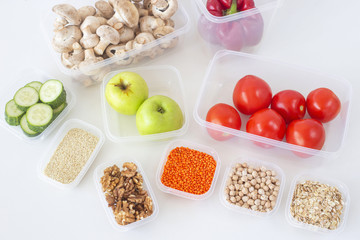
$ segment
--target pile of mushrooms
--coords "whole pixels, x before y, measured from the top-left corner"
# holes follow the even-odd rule
[[[177,0],[100,0],[95,3],[95,7],[91,6],[85,6],[78,9],[69,4],[57,4],[51,10],[58,15],[54,24],[54,33],[52,44],[55,51],[61,53],[61,61],[64,66],[70,69],[86,69],[86,67],[112,57],[117,57],[116,64],[125,65],[138,62],[145,57],[153,58],[158,55],[163,53],[165,49],[173,47],[177,44],[177,38],[169,39],[160,42],[160,38],[174,31],[174,21],[170,18],[174,15],[178,8]],[[89,71],[89,68],[82,73],[92,77],[85,85],[91,85],[95,81],[101,81],[103,76],[110,70],[109,67]],[[141,51],[144,45],[153,41],[159,41],[159,44],[152,48],[145,51]],[[134,50],[139,50],[139,54],[129,54],[128,52]]]

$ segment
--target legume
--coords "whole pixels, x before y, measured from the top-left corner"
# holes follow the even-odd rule
[[[163,173],[161,177],[161,181],[165,186],[192,194],[201,195],[205,193],[210,189],[215,172],[216,166],[216,162],[212,156],[203,152],[192,149],[185,147],[177,147],[169,152],[166,164],[165,164]]]

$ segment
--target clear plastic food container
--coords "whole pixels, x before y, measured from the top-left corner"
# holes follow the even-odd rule
[[[5,119],[5,107],[6,103],[12,99],[17,90],[29,83],[33,81],[45,82],[46,80],[53,79],[57,79],[46,73],[41,71],[37,69],[27,69],[21,71],[14,80],[12,85],[7,89],[3,89],[1,94],[0,105],[0,112],[2,113],[0,117],[0,125],[1,125],[17,137],[22,140],[29,143],[35,143],[40,141],[46,138],[66,116],[71,110],[74,106],[76,102],[76,98],[72,91],[67,87],[65,82],[62,81],[67,95],[66,96],[67,105],[65,108],[47,128],[40,134],[36,136],[32,137],[26,136],[20,126],[12,126],[7,123]]]
[[[285,186],[285,175],[283,171],[280,167],[273,163],[252,158],[248,157],[239,157],[231,162],[231,163],[227,168],[225,172],[221,187],[220,194],[219,193],[221,203],[227,208],[233,211],[244,214],[265,218],[269,217],[275,214],[279,208],[281,201],[282,196]],[[276,203],[272,210],[268,212],[262,212],[249,209],[233,204],[229,203],[226,199],[225,189],[231,170],[235,167],[238,162],[242,164],[246,162],[249,167],[256,168],[265,167],[266,170],[275,171],[276,177],[280,182],[280,188],[276,199]]]
[[[100,89],[101,92],[102,110],[106,136],[112,141],[117,143],[130,142],[149,141],[167,139],[185,134],[189,123],[189,119],[185,102],[185,94],[182,80],[179,71],[175,68],[171,66],[150,66],[144,67],[133,68],[116,71],[111,72],[105,76]],[[146,82],[149,88],[149,97],[156,95],[164,95],[169,97],[178,103],[183,112],[184,120],[183,126],[177,130],[161,133],[146,135],[140,135],[136,126],[136,119],[135,115],[124,115],[117,112],[108,104],[105,98],[105,88],[109,80],[115,75],[124,71],[128,71],[138,73]]]
[[[219,173],[221,165],[220,159],[216,151],[210,147],[196,143],[185,140],[175,140],[170,142],[165,149],[164,153],[158,167],[156,175],[156,181],[157,185],[161,191],[175,195],[181,197],[193,200],[203,200],[211,196],[214,190],[215,186]],[[194,194],[182,191],[169,187],[165,186],[161,181],[162,173],[163,175],[165,165],[167,161],[167,158],[171,151],[177,147],[185,147],[205,153],[211,155],[216,162],[216,167],[212,181],[211,185],[208,191],[203,194],[199,195]]]
[[[81,120],[77,119],[70,119],[65,122],[58,131],[52,140],[48,149],[42,158],[41,162],[40,162],[38,170],[39,174],[38,174],[40,179],[53,185],[61,189],[72,189],[78,185],[95,159],[105,141],[105,138],[103,134],[99,129],[92,125]],[[69,131],[74,128],[78,128],[84,130],[89,133],[98,138],[98,141],[90,156],[75,179],[71,182],[66,184],[49,177],[45,175],[44,171],[51,158],[61,142]]]
[[[282,0],[254,0],[255,8],[250,9],[226,16],[215,16],[207,10],[207,4],[208,0],[195,0],[194,2],[196,14],[195,24],[201,39],[206,43],[207,49],[209,49],[211,53],[223,49],[246,52],[254,52],[261,44],[261,42],[268,29],[274,15]]]
[[[316,175],[309,173],[301,173],[294,177],[290,187],[289,194],[287,199],[285,215],[288,222],[293,226],[298,228],[302,228],[308,230],[325,234],[337,234],[343,231],[345,227],[349,211],[350,203],[350,197],[348,188],[345,184],[335,179],[328,177],[324,177]],[[340,221],[337,228],[333,230],[331,230],[313,225],[297,221],[290,213],[290,208],[292,201],[295,189],[297,184],[302,183],[308,180],[319,182],[319,184],[326,184],[329,186],[336,187],[341,194],[344,202],[342,213],[340,216]]]
[[[283,149],[297,153],[296,155],[317,156],[328,158],[334,158],[339,155],[340,151],[343,147],[348,128],[352,89],[351,84],[345,79],[341,77],[323,73],[304,67],[294,65],[275,60],[270,58],[243,53],[224,50],[220,50],[212,59],[208,68],[193,112],[195,120],[202,126],[206,136],[211,137],[207,133],[206,128],[213,129],[231,135],[236,136],[228,141],[242,141],[241,144],[237,143],[237,146],[243,146],[256,147],[256,151],[266,151],[266,154],[282,154],[281,151]],[[249,116],[240,113],[242,124],[241,129],[237,130],[210,123],[206,121],[206,116],[209,109],[214,105],[218,103],[226,103],[234,107],[232,97],[234,88],[239,79],[250,74],[260,77],[270,85],[273,95],[282,90],[291,89],[298,91],[306,98],[307,94],[314,89],[322,87],[326,87],[330,89],[337,95],[341,102],[342,106],[339,114],[334,120],[323,124],[326,133],[325,144],[321,150],[317,150],[286,143],[284,137],[283,141],[279,141],[248,133],[246,131],[246,124]],[[266,149],[253,144],[253,142],[264,144],[271,147]],[[304,118],[310,118],[307,113]]]
[[[124,232],[139,227],[152,221],[156,218],[159,212],[159,207],[154,193],[152,189],[149,181],[144,171],[141,166],[141,164],[132,157],[126,156],[120,156],[115,159],[108,162],[102,164],[97,167],[94,172],[94,180],[100,199],[105,211],[108,218],[112,226],[117,230]],[[153,213],[149,216],[139,221],[134,222],[126,225],[120,225],[116,222],[115,217],[112,210],[108,205],[100,182],[101,178],[104,174],[105,169],[112,166],[116,164],[121,170],[124,162],[131,162],[137,164],[137,171],[142,175],[143,179],[143,185],[144,189],[149,193],[147,194],[151,197],[153,204]]]
[[[42,28],[48,44],[49,49],[53,56],[58,67],[63,73],[71,76],[76,81],[87,87],[101,82],[103,78],[108,72],[124,68],[133,67],[147,62],[163,54],[171,53],[173,48],[182,43],[184,35],[190,30],[190,20],[188,14],[182,5],[181,1],[178,1],[178,9],[174,15],[170,18],[174,21],[174,31],[145,44],[141,47],[127,51],[125,53],[107,58],[101,61],[79,68],[72,69],[64,66],[61,59],[61,54],[55,51],[52,45],[52,41],[54,34],[54,23],[57,16],[51,9],[47,9],[42,20]],[[79,1],[61,0],[52,5],[67,3],[72,5],[77,9],[86,6],[90,6],[95,7],[95,1],[83,0]]]

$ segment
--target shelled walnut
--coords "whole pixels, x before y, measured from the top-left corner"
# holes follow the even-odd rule
[[[61,61],[64,66],[70,69],[79,70],[85,75],[90,76],[81,82],[85,85],[91,85],[102,79],[99,72],[84,66],[83,62],[87,62],[87,57],[83,54],[90,50],[95,52],[94,58],[101,59],[100,61],[116,57],[115,64],[120,65],[128,65],[132,63],[136,63],[146,57],[153,58],[163,53],[165,49],[172,48],[178,43],[178,37],[162,40],[164,36],[174,31],[174,22],[171,18],[176,12],[178,8],[177,0],[107,0],[109,1],[100,0],[95,3],[95,7],[89,6],[85,6],[78,9],[69,4],[57,4],[52,9],[58,16],[54,24],[54,34],[52,42],[55,51],[61,53],[62,56]],[[142,51],[143,46],[153,41],[159,42],[158,46]],[[121,47],[121,50],[117,47],[127,45],[128,47]],[[118,49],[119,52],[110,49]],[[150,36],[144,37],[145,33]],[[112,70],[108,67],[107,72]]]
[[[105,196],[108,206],[112,208],[115,218],[115,219],[119,225],[126,225],[143,219],[149,216],[153,213],[153,202],[147,191],[143,189],[143,179],[141,174],[137,170],[136,164],[129,162],[124,162],[122,171],[118,166],[114,165],[105,169],[104,174],[101,178],[100,182],[102,186],[103,192],[105,192]]]

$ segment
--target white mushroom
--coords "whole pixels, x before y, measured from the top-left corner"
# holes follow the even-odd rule
[[[77,42],[76,41],[73,45],[73,51],[68,53],[63,53],[61,54],[61,58],[62,64],[68,68],[75,69],[77,69],[79,64],[83,61],[85,56],[84,51],[80,44]]]
[[[171,19],[166,19],[165,21],[164,19],[165,25],[165,26],[169,26],[174,28],[175,26],[175,22]]]
[[[144,45],[151,42],[155,40],[154,36],[150,33],[146,32],[141,32],[143,33],[138,34],[133,41],[132,46],[133,49],[142,49]],[[142,55],[146,56],[147,54],[148,56],[148,52],[142,52]]]
[[[78,13],[76,9],[76,8],[69,4],[56,4],[52,9],[52,11],[58,15],[59,15],[54,24],[55,31],[61,30],[66,24],[75,25],[80,25],[81,21],[81,17]]]
[[[83,33],[83,37],[81,38],[80,42],[83,47],[87,49],[89,48],[93,48],[98,44],[100,40],[98,35],[94,33],[98,30],[96,29],[100,27],[100,22],[98,18],[94,16],[87,16],[81,25],[80,28]]]
[[[151,0],[152,10],[152,12],[155,17],[159,17],[164,20],[169,19],[174,15],[178,8],[178,4],[177,0]]]
[[[102,55],[104,51],[109,44],[114,44],[114,45],[118,44],[120,40],[120,36],[118,31],[115,29],[107,25],[103,25],[98,28],[97,27],[96,34],[100,37],[100,41],[99,43],[94,49],[95,53],[99,55]]]
[[[147,10],[148,10],[149,15],[152,15],[152,7],[151,0],[144,0],[143,3],[143,8]]]
[[[80,28],[77,26],[71,25],[69,25],[56,32],[55,33],[53,37],[52,44],[54,50],[61,53],[70,52],[73,50],[73,44],[81,39],[82,35]]]
[[[135,27],[138,25],[139,19],[139,13],[135,5],[129,1],[127,0],[118,0],[114,2],[114,7],[115,13],[112,18],[108,20],[108,24],[116,29],[120,29],[123,25],[125,25],[131,28]]]
[[[94,75],[98,73],[99,71],[99,69],[89,69],[90,66],[95,64],[101,61],[103,61],[103,58],[101,57],[97,57],[95,54],[93,49],[87,49],[84,51],[85,55],[84,61],[82,61],[79,65],[80,70],[85,74],[88,75]]]
[[[125,43],[129,41],[134,39],[135,37],[135,35],[134,30],[126,26],[123,26],[122,28],[118,30],[120,37],[120,41],[121,43]]]
[[[165,22],[160,18],[155,17],[151,16],[145,16],[141,18],[140,19],[140,28],[141,32],[147,32],[151,33],[156,29],[159,27],[164,26],[165,26]]]
[[[90,16],[94,16],[96,12],[96,9],[94,7],[90,6],[85,6],[83,7],[82,7],[77,10],[82,20],[83,21],[84,21],[86,17]]]
[[[131,63],[133,59],[133,58],[129,56],[125,49],[125,44],[121,44],[123,45],[112,45],[107,48],[106,51],[107,56],[112,57],[116,57],[118,58],[115,63],[119,65],[127,65]]]
[[[114,10],[112,6],[107,2],[103,0],[102,0],[95,2],[95,7],[97,8],[99,15],[105,17],[103,18],[110,19],[114,14]]]
[[[160,42],[159,46],[164,49],[167,48],[171,48],[176,46],[178,42],[178,38],[166,39],[158,39],[163,37],[165,37],[164,36],[173,32],[174,30],[174,28],[169,26],[163,26],[156,29],[153,34],[155,38],[160,40]]]
[[[97,18],[99,21],[101,25],[106,25],[108,20],[107,19],[103,17],[97,16]]]

